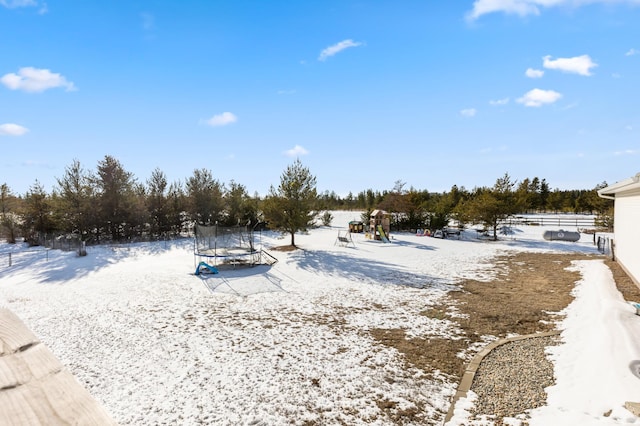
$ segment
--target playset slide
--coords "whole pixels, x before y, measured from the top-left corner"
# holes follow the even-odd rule
[[[377,229],[380,235],[381,240],[385,243],[389,243],[389,240],[384,231],[381,225],[379,225],[378,224]]]
[[[218,274],[218,272],[219,272],[217,268],[211,265],[210,265],[203,261],[201,261],[198,265],[195,271],[195,275],[199,275],[204,272],[203,269],[207,271],[206,272],[214,274]]]

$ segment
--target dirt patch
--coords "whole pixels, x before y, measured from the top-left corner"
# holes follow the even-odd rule
[[[461,283],[459,290],[450,292],[442,303],[424,310],[420,314],[435,319],[449,319],[457,323],[462,332],[459,339],[427,338],[408,338],[404,329],[374,329],[369,332],[379,342],[395,349],[402,354],[407,365],[421,369],[427,374],[435,376],[437,370],[454,380],[460,380],[465,366],[476,351],[469,349],[479,342],[486,342],[489,335],[492,340],[515,334],[523,335],[554,330],[562,317],[558,313],[573,301],[571,293],[581,276],[579,272],[567,270],[573,260],[602,259],[612,272],[615,281],[625,300],[640,302],[640,289],[617,263],[598,255],[535,253],[518,253],[495,259],[496,278],[490,282],[467,280]],[[388,400],[378,401],[378,406],[397,424],[411,423],[417,420],[416,414],[409,412],[397,412]],[[541,385],[541,391],[548,383],[544,381]],[[476,350],[484,344],[475,345]]]
[[[387,346],[393,347],[405,356],[405,360],[414,366],[428,372],[430,372],[436,369],[446,374],[457,376],[460,372],[460,359],[456,357],[456,354],[464,349],[468,346],[468,339],[455,340],[439,338],[433,338],[429,339],[421,338],[407,338],[404,330],[400,329],[373,329],[369,331],[375,339]]]
[[[638,287],[617,262],[608,259],[604,262],[611,270],[618,289],[622,294],[626,301],[640,302],[640,290]]]
[[[278,246],[272,247],[270,249],[275,251],[288,252],[294,251],[299,249],[299,247],[292,245],[289,244],[289,245]]]
[[[520,253],[500,257],[494,262],[497,269],[496,279],[490,282],[467,280],[462,283],[459,291],[452,291],[441,305],[432,307],[421,314],[437,319],[450,318],[452,305],[463,318],[452,318],[464,332],[458,340],[435,338],[407,338],[404,331],[399,329],[376,329],[371,331],[372,336],[385,345],[395,348],[404,355],[406,362],[429,373],[437,370],[459,380],[467,360],[458,355],[472,344],[483,341],[483,336],[502,338],[512,334],[527,334],[552,330],[558,318],[557,314],[573,300],[571,293],[576,281],[580,279],[580,273],[566,270],[573,260],[593,259],[598,257],[578,254]]]

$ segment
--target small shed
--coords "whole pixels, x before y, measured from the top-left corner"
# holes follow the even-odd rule
[[[598,195],[603,198],[614,200],[614,255],[617,261],[639,287],[640,285],[640,250],[640,226],[638,226],[638,218],[640,218],[640,173],[637,173],[635,176],[608,186],[599,190]]]
[[[364,232],[364,225],[362,221],[358,221],[354,220],[355,221],[350,221],[348,225],[349,229],[349,232],[354,233],[360,233]]]

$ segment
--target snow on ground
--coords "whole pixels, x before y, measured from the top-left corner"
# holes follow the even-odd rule
[[[573,266],[583,277],[574,290],[576,298],[565,310],[566,316],[560,325],[563,344],[549,349],[554,365],[557,384],[547,389],[548,405],[533,411],[530,426],[543,426],[551,424],[595,425],[640,424],[640,420],[624,408],[625,401],[640,402],[640,320],[633,305],[625,301],[616,287],[610,270],[601,261],[576,261]]]
[[[275,266],[223,271],[221,275],[194,276],[193,241],[90,247],[86,258],[56,251],[41,251],[0,244],[0,302],[20,316],[25,322],[121,424],[306,424],[387,424],[393,422],[379,407],[395,404],[396,410],[419,409],[424,424],[440,424],[458,384],[446,377],[406,368],[396,350],[377,344],[366,331],[375,328],[404,328],[409,336],[457,338],[456,324],[420,315],[463,278],[492,279],[494,257],[513,250],[596,252],[589,235],[574,243],[543,241],[544,226],[518,226],[496,243],[480,240],[474,231],[466,231],[460,239],[440,239],[397,233],[389,244],[365,239],[364,234],[354,234],[355,248],[335,245],[338,230],[345,230],[348,220],[359,219],[359,212],[334,212],[333,226],[318,228],[296,236],[296,244],[304,249],[291,252],[270,251],[280,260]],[[550,391],[550,410],[536,413],[543,425],[559,411],[572,409],[565,394],[579,385],[560,375],[558,386]],[[613,316],[602,331],[604,337],[611,330],[620,335],[614,346],[626,344],[627,352],[635,350],[630,332],[640,333],[638,318]],[[553,350],[558,364],[575,364],[584,347],[572,346],[568,336],[566,344]],[[578,264],[585,277],[579,289],[604,280],[590,261]],[[574,338],[583,345],[594,329],[571,323],[571,307],[564,325],[566,332],[582,327]],[[288,244],[289,238],[266,232],[260,241],[265,248]],[[640,389],[622,370],[610,380],[627,379],[629,389]],[[628,419],[628,413],[617,410],[614,417]],[[12,251],[13,266],[7,267],[7,252]],[[578,317],[594,313],[576,308]],[[599,352],[603,363],[612,353]],[[626,327],[612,326],[626,320]]]

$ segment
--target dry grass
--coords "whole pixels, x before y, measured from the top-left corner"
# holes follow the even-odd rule
[[[622,294],[625,300],[630,301],[640,302],[640,289],[626,273],[618,263],[607,259],[605,262],[612,272],[614,279],[616,282],[618,289]]]
[[[640,301],[640,290],[616,262],[608,261],[604,257],[573,254],[520,253],[496,259],[497,278],[490,282],[468,280],[462,283],[459,291],[451,292],[442,304],[425,310],[422,314],[435,319],[450,318],[451,307],[455,306],[464,318],[454,318],[464,332],[459,340],[436,338],[407,338],[404,329],[375,329],[370,331],[371,335],[381,343],[395,349],[404,356],[407,365],[421,369],[428,374],[438,370],[456,380],[460,380],[466,361],[457,356],[471,345],[482,340],[482,336],[490,335],[501,339],[510,334],[528,334],[553,330],[559,318],[556,313],[568,306],[573,299],[571,292],[580,277],[580,273],[566,270],[573,260],[602,258],[611,270],[617,285],[626,300]],[[407,411],[399,412],[388,400],[380,400],[377,404],[395,424],[415,424],[421,421],[419,413]]]
[[[460,291],[451,292],[442,305],[433,307],[422,314],[440,319],[448,317],[452,305],[466,317],[454,319],[465,333],[460,340],[436,338],[407,338],[403,329],[376,329],[371,331],[372,336],[383,344],[393,347],[403,354],[407,363],[428,372],[438,370],[459,379],[463,371],[465,361],[456,355],[474,343],[482,340],[482,336],[490,335],[502,338],[509,334],[527,334],[551,330],[558,318],[552,314],[565,308],[572,300],[571,291],[580,274],[566,270],[572,260],[596,258],[591,256],[575,254],[518,253],[514,255],[500,257],[495,263],[498,270],[497,278],[490,282],[468,280],[462,283]]]
[[[278,251],[287,252],[294,251],[300,249],[297,246],[289,244],[290,245],[276,246],[272,247],[271,250]]]

